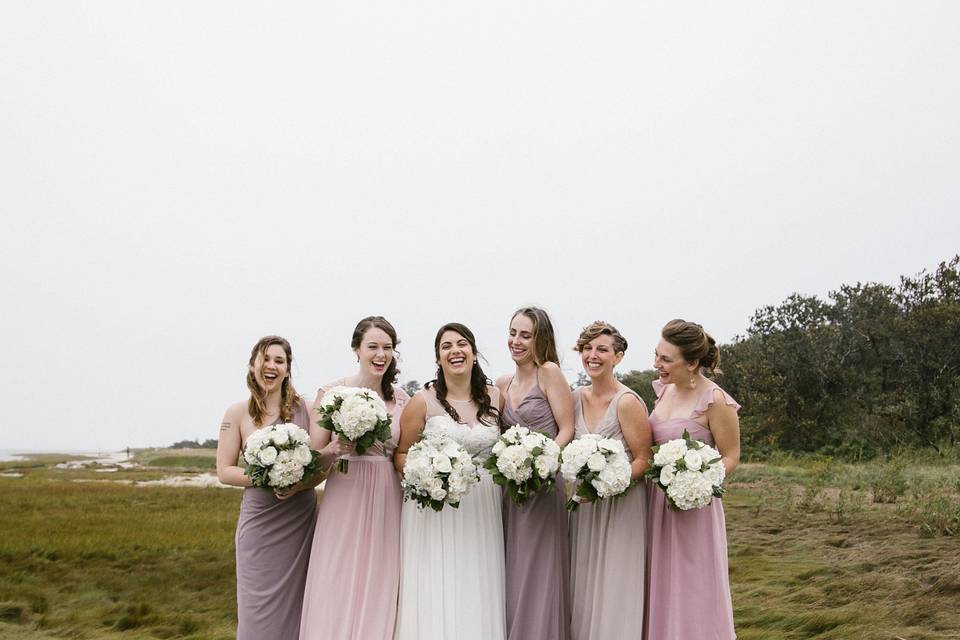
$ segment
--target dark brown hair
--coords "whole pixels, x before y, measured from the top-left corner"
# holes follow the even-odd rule
[[[396,348],[399,343],[396,331],[392,325],[382,316],[369,316],[359,321],[354,330],[351,341],[351,348],[355,350],[360,348],[365,333],[372,328],[377,328],[383,331],[390,337],[394,351],[393,357],[383,376],[381,383],[381,393],[385,401],[394,401],[393,383],[397,380],[399,373],[397,366],[397,355]]]
[[[663,327],[661,334],[662,338],[679,349],[684,359],[689,363],[697,362],[701,368],[706,369],[711,375],[723,372],[719,369],[720,359],[720,352],[713,337],[708,334],[700,324],[679,319],[673,319]]]
[[[474,355],[474,361],[471,373],[470,390],[471,398],[478,406],[478,420],[489,426],[499,426],[500,419],[498,409],[492,406],[492,402],[487,387],[491,382],[481,369],[478,359],[480,355],[477,349],[476,342],[474,335],[466,326],[460,323],[447,323],[438,330],[435,339],[435,357],[439,361],[439,349],[441,338],[445,332],[452,331],[464,337],[469,343]],[[447,388],[442,368],[438,363],[436,379],[425,384],[425,389],[433,386],[438,400],[449,415],[457,422],[462,422],[458,412],[446,401]]]
[[[253,347],[249,360],[249,366],[254,368],[258,355],[266,358],[266,351],[270,346],[279,345],[284,350],[287,360],[288,374],[281,384],[280,414],[279,418],[282,423],[290,422],[293,418],[299,397],[292,384],[291,373],[293,360],[292,349],[288,341],[278,336],[267,336],[260,339]],[[246,383],[251,393],[248,403],[248,411],[253,420],[254,425],[258,427],[262,426],[262,420],[265,413],[266,392],[257,381],[254,372],[248,368]]]
[[[575,351],[580,352],[593,340],[601,335],[608,335],[612,337],[614,350],[615,353],[623,353],[627,350],[628,342],[613,325],[603,321],[595,321],[583,329],[574,348]]]
[[[549,361],[560,365],[556,344],[554,330],[549,317],[545,310],[537,307],[525,307],[517,310],[511,318],[511,322],[518,315],[523,315],[529,319],[533,325],[534,362],[538,367]]]

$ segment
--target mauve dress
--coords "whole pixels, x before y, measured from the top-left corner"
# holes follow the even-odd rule
[[[313,490],[301,491],[286,500],[278,500],[271,490],[249,487],[244,489],[235,537],[237,576],[238,640],[297,640],[299,633],[302,599],[316,519],[316,495]],[[301,400],[291,421],[306,430],[309,425],[309,412]]]
[[[686,511],[675,511],[669,508],[663,490],[651,484],[648,488],[648,568],[646,637],[650,640],[732,640],[736,638],[729,585],[725,520],[721,499],[715,498],[704,508]],[[714,402],[714,391],[719,389],[726,404],[739,410],[740,405],[716,384],[710,383],[703,391],[690,417],[662,421],[654,413],[649,416],[655,445],[681,437],[685,429],[692,438],[714,446],[714,440],[709,429],[697,423],[695,419],[705,414],[709,405]],[[659,399],[666,386],[655,380],[652,385]]]
[[[572,609],[571,637],[575,640],[614,640],[640,638],[643,630],[645,571],[646,492],[643,487],[634,485],[621,495],[582,505],[570,516]],[[599,424],[589,430],[583,416],[580,389],[573,391],[576,402],[576,438],[591,432],[622,441],[623,437],[616,410],[617,404],[624,394],[630,393],[641,399],[632,391],[624,387],[613,398]],[[624,441],[627,457],[632,461],[634,456]]]
[[[400,414],[410,398],[400,387],[394,386],[394,405],[388,409],[391,419],[391,438],[385,443],[377,443],[363,455],[345,456],[349,463],[348,474],[333,471],[327,480],[318,510],[318,528],[313,540],[311,560],[305,589],[300,631],[300,640],[388,640],[393,637],[397,608],[400,565],[400,519],[402,491],[391,459],[400,434]],[[324,392],[345,382],[340,380],[322,387]]]
[[[556,485],[519,506],[503,493],[503,518],[506,572],[506,612],[508,640],[567,640],[570,636],[569,569],[569,551],[567,517],[562,476],[558,475]],[[537,383],[527,394],[514,410],[507,395],[502,416],[504,427],[518,424],[556,439],[559,429],[547,399]]]

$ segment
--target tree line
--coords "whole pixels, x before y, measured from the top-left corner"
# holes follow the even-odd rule
[[[843,285],[825,299],[795,293],[777,305],[763,306],[752,315],[746,334],[721,347],[722,370],[716,381],[742,403],[741,428],[745,453],[759,455],[774,450],[823,453],[849,458],[865,458],[902,446],[944,447],[956,445],[960,429],[960,254],[931,271],[901,277],[898,284],[862,283]],[[627,372],[620,380],[637,391],[652,406],[650,382],[657,374],[652,370]]]

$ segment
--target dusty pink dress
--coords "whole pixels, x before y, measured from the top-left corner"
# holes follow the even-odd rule
[[[656,486],[648,485],[648,568],[646,636],[649,640],[734,640],[735,635],[728,575],[728,564],[725,520],[721,500],[716,498],[708,506],[698,510],[676,511],[669,509],[664,492]],[[685,428],[693,439],[714,445],[711,431],[694,420],[706,414],[708,406],[713,402],[714,391],[719,388],[726,404],[739,410],[739,404],[712,381],[703,391],[690,417],[660,421],[655,412],[650,415],[654,445],[681,437]],[[662,397],[665,385],[655,380],[653,386],[658,398]]]
[[[271,490],[249,487],[244,489],[235,537],[237,586],[238,640],[261,640],[265,638],[280,640],[295,640],[298,636],[302,599],[316,516],[316,495],[314,491],[302,491],[283,501],[277,499]],[[302,401],[296,409],[292,422],[305,429],[309,426],[309,412]]]
[[[399,417],[409,397],[399,386],[393,386],[395,402],[389,409],[391,417],[391,437],[385,445],[378,444],[363,456],[349,456],[349,474],[333,472],[327,481],[318,511],[318,524],[313,541],[311,560],[305,588],[300,633],[301,640],[388,640],[393,637],[399,585],[399,537],[402,496],[398,475],[393,468],[392,455],[400,433]],[[323,387],[325,391],[344,382],[340,380]]]

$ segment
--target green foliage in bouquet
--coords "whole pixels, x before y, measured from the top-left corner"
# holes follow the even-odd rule
[[[264,466],[246,463],[243,473],[251,478],[252,487],[256,488],[273,489],[270,483],[269,474],[270,469]],[[303,467],[304,472],[301,480],[306,479],[311,477],[319,471],[321,467],[320,462],[321,458],[319,452],[311,449],[311,461]]]
[[[354,442],[357,455],[363,455],[378,442],[385,442],[391,437],[391,417],[388,413],[385,420],[378,420],[374,428],[364,434]],[[334,422],[332,416],[339,411],[347,396],[335,396],[332,403],[323,407],[320,412],[320,418],[317,422],[318,426],[328,430],[347,440],[349,440],[337,426]],[[337,463],[337,470],[347,474],[349,466],[349,460],[339,459]],[[374,399],[369,391],[365,391],[358,395],[367,400]]]
[[[484,468],[489,471],[494,482],[506,488],[508,494],[512,501],[519,505],[524,504],[534,496],[548,488],[554,486],[555,478],[543,479],[534,469],[529,479],[521,484],[512,481],[502,474],[497,465],[497,460],[495,456],[490,456],[484,463]],[[543,453],[543,447],[536,447],[531,450],[531,454],[534,459]]]

